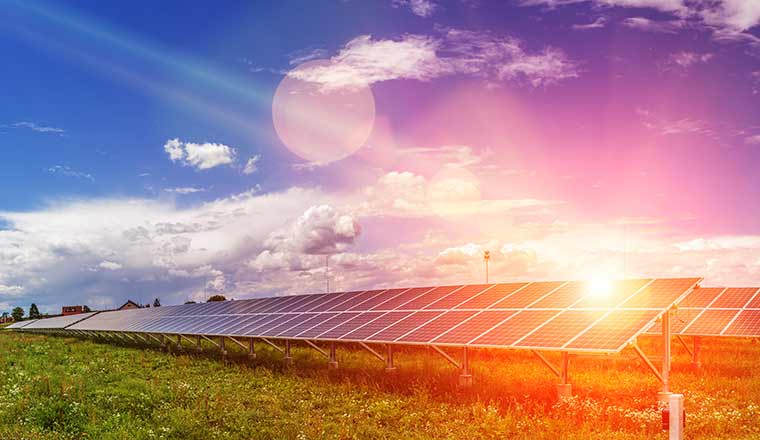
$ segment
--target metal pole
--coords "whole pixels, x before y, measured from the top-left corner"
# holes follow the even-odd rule
[[[199,334],[196,338],[196,350],[199,352],[203,351],[202,350],[201,340],[201,336]]]
[[[331,342],[330,344],[329,359],[328,367],[331,368],[335,369],[339,366],[338,365],[336,354],[336,344],[335,342]]]
[[[671,353],[671,337],[670,314],[670,309],[662,316],[663,355],[662,362],[662,382],[663,386],[661,391],[658,396],[661,401],[667,401],[670,395],[669,386],[670,361]]]
[[[248,357],[254,359],[256,356],[254,349],[254,338],[250,338],[249,340],[249,344]]]
[[[700,355],[701,347],[701,336],[693,336],[693,340],[692,359],[691,366],[697,369],[701,367]]]
[[[220,337],[220,342],[219,346],[221,354],[223,358],[226,357],[227,353],[225,342],[226,338],[223,336]]]
[[[463,387],[468,387],[472,385],[472,375],[470,374],[469,361],[468,351],[468,347],[463,347],[462,368],[462,372],[459,378],[459,385]]]
[[[387,344],[386,360],[386,364],[385,371],[388,372],[394,372],[396,369],[394,365],[393,356],[393,348],[391,344]]]
[[[291,355],[291,344],[290,340],[286,340],[285,343],[285,353],[284,360],[287,365],[293,365],[293,359]]]

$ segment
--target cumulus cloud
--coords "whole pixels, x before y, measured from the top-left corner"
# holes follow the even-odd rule
[[[381,176],[375,184],[364,189],[364,196],[361,202],[356,205],[356,212],[366,216],[393,216],[419,218],[428,217],[465,217],[475,215],[492,215],[505,214],[509,212],[543,208],[560,204],[558,201],[531,199],[482,199],[479,183],[470,172],[457,168],[447,168],[430,179],[407,171],[392,171]]]
[[[534,52],[527,51],[520,40],[487,32],[477,32],[454,29],[439,29],[440,36],[405,35],[398,39],[374,39],[369,35],[362,35],[350,41],[331,59],[331,63],[294,71],[288,74],[302,80],[321,84],[324,89],[349,88],[361,85],[399,79],[426,81],[445,76],[457,74],[481,77],[491,80],[523,82],[536,87],[554,84],[578,76],[578,66],[561,49],[550,47]]]
[[[244,168],[243,171],[244,174],[249,175],[254,173],[258,171],[258,164],[261,160],[261,156],[260,155],[256,155],[251,157],[250,157],[246,163]]]
[[[121,269],[124,267],[120,264],[112,261],[108,261],[106,260],[101,262],[98,266],[99,267],[106,270],[116,270]]]
[[[164,150],[167,154],[172,162],[179,162],[184,166],[190,166],[198,170],[204,170],[224,165],[232,165],[236,159],[236,149],[220,143],[204,143],[200,144],[190,142],[186,143],[176,138],[167,141],[164,146]]]
[[[60,165],[55,165],[48,168],[47,172],[51,174],[56,174],[74,178],[88,180],[94,182],[94,178],[91,174],[82,172],[75,170],[68,166]]]
[[[401,7],[410,9],[412,13],[418,16],[423,17],[430,17],[435,11],[438,7],[436,3],[431,0],[392,0],[393,7]]]
[[[5,298],[18,296],[24,293],[24,288],[19,285],[8,285],[0,284],[0,298],[5,297]]]
[[[20,292],[15,286],[24,286],[20,301],[34,300],[49,311],[56,310],[64,302],[88,303],[91,298],[111,297],[111,306],[117,306],[129,298],[143,302],[159,295],[166,304],[182,302],[197,292],[210,280],[214,287],[235,290],[246,276],[238,272],[249,259],[261,252],[271,233],[281,228],[284,221],[298,219],[312,203],[328,202],[324,193],[316,190],[294,188],[280,193],[261,194],[254,190],[185,208],[178,208],[165,199],[102,199],[56,203],[38,211],[26,212],[0,212],[0,219],[10,227],[0,230],[0,282],[6,291]],[[336,229],[338,246],[347,232],[345,227]],[[245,294],[263,293],[255,289]],[[277,291],[288,290],[279,285]]]

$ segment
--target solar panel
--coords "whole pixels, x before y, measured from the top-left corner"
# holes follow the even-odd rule
[[[493,311],[485,310],[466,320],[458,325],[454,326],[450,329],[431,341],[433,343],[463,345],[467,344],[471,341],[517,313],[517,311]]]
[[[473,346],[589,352],[616,352],[676,302],[682,299],[700,279],[638,279],[614,282],[607,296],[595,296],[585,281],[461,285],[375,290],[275,297],[100,313],[70,326],[71,329],[216,336],[262,337],[332,341]],[[737,333],[753,327],[749,317],[736,323]],[[745,304],[755,297],[743,292]],[[683,312],[684,317],[697,318],[693,312]]]
[[[565,283],[559,282],[536,282],[528,285],[524,288],[507,297],[491,306],[490,308],[497,309],[524,308],[539,300],[546,295],[562,286]]]
[[[22,327],[24,331],[28,330],[47,329],[62,329],[68,326],[85,319],[95,314],[97,312],[89,312],[78,314],[61,316],[50,318],[36,320]]]
[[[511,283],[507,284],[497,284],[478,295],[463,303],[454,308],[473,309],[484,309],[488,308],[522,288],[526,287],[529,283]]]
[[[428,342],[455,326],[474,315],[476,311],[450,311],[442,314],[416,329],[410,332],[398,339],[399,342],[411,342],[424,343]]]
[[[24,321],[18,321],[13,323],[6,327],[4,328],[9,329],[18,329],[28,325],[32,323],[37,320],[28,320]]]
[[[695,289],[680,302],[671,325],[671,331],[674,335],[697,336],[727,336],[760,337],[760,324],[752,320],[760,318],[756,311],[760,311],[760,289],[753,287],[737,287],[733,288],[712,287]],[[653,335],[662,333],[659,326],[654,325],[646,332]]]
[[[593,347],[600,350],[620,351],[633,338],[658,317],[662,313],[655,310],[616,310],[611,312],[604,317],[563,347],[571,349],[582,349],[586,347]]]

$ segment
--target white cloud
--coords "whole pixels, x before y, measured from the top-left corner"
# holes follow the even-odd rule
[[[65,133],[65,130],[60,128],[48,126],[40,125],[34,122],[23,121],[12,124],[15,127],[26,128],[37,132],[44,133],[50,133],[62,135]]]
[[[745,138],[745,142],[748,144],[755,145],[760,145],[760,134],[756,135],[749,136]]]
[[[681,29],[690,28],[712,31],[713,38],[719,41],[743,41],[760,47],[760,39],[747,31],[754,27],[760,25],[760,2],[753,0],[523,0],[521,4],[525,6],[543,6],[550,9],[565,5],[581,3],[588,3],[596,7],[647,8],[675,16],[677,19],[653,20],[642,17],[631,17],[623,20],[623,24],[629,27],[646,31],[674,33]]]
[[[258,171],[258,164],[261,160],[261,156],[260,155],[256,155],[251,157],[250,157],[246,163],[244,168],[243,171],[244,174],[249,175],[254,173]]]
[[[709,53],[698,53],[686,51],[681,51],[670,55],[668,60],[668,64],[678,66],[682,68],[687,68],[696,64],[703,64],[709,62],[713,58],[713,54]]]
[[[745,31],[760,24],[760,2],[752,0],[721,0],[714,2],[703,2],[702,5],[707,5],[699,12],[707,24],[722,28],[727,28],[739,32]]]
[[[602,16],[595,19],[592,23],[582,24],[575,24],[571,27],[576,30],[587,30],[605,28],[608,21],[606,17]]]
[[[121,269],[124,267],[120,264],[115,262],[104,260],[97,266],[103,269],[110,270],[116,270]]]
[[[18,296],[24,293],[24,288],[19,285],[8,285],[0,284],[0,297],[5,297],[5,298]]]
[[[232,165],[236,159],[236,150],[226,145],[218,143],[185,143],[176,138],[167,141],[163,147],[172,162],[180,162],[184,166],[190,166],[200,170],[204,170],[223,165]]]
[[[582,3],[592,3],[598,6],[607,7],[649,8],[656,9],[663,12],[676,12],[681,13],[685,12],[687,8],[683,0],[523,0],[521,3],[522,6],[543,6],[552,9],[561,6]]]
[[[627,27],[647,32],[664,33],[669,33],[674,34],[687,27],[687,23],[683,20],[678,19],[676,20],[654,20],[642,17],[630,17],[623,20],[622,24]]]
[[[113,299],[111,306],[118,306],[129,298],[144,302],[159,295],[166,304],[182,302],[211,279],[216,287],[223,286],[233,291],[246,281],[246,272],[239,272],[249,259],[262,251],[266,240],[286,222],[296,220],[311,204],[330,202],[325,194],[317,190],[295,188],[280,193],[262,194],[255,190],[180,209],[169,199],[99,199],[56,203],[38,211],[26,212],[0,212],[0,219],[10,227],[0,231],[0,284],[7,286],[25,286],[19,302],[30,295],[52,312],[64,302],[83,303],[90,297],[105,296]],[[342,238],[348,233],[340,222],[335,232]]]
[[[356,213],[362,216],[423,218],[428,217],[460,218],[474,215],[481,216],[505,214],[509,212],[543,208],[560,204],[556,201],[529,199],[483,199],[478,181],[468,171],[457,168],[448,168],[429,180],[419,175],[406,171],[401,172],[393,171],[381,176],[375,184],[364,189],[363,196],[355,209]]]
[[[165,188],[164,191],[167,192],[185,195],[187,194],[191,194],[206,191],[206,189],[204,188],[188,187],[176,187],[174,188]]]
[[[433,14],[438,7],[436,3],[431,0],[392,0],[393,7],[402,7],[409,8],[413,14],[424,18],[429,17]]]
[[[530,84],[536,87],[552,84],[578,76],[577,65],[560,49],[549,47],[534,53],[525,50],[521,41],[515,38],[501,36],[487,32],[476,32],[453,29],[440,29],[442,36],[405,35],[398,40],[375,40],[369,35],[359,36],[350,41],[331,59],[332,63],[299,70],[289,73],[296,78],[321,84],[325,90],[350,87],[398,79],[410,79],[424,81],[455,74],[471,75],[500,81],[513,80]]]
[[[55,165],[48,168],[47,171],[52,174],[58,174],[69,177],[88,180],[94,183],[94,177],[90,174],[82,172],[75,170],[68,166],[59,165]]]

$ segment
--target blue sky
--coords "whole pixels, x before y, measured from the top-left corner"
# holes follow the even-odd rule
[[[470,282],[481,279],[480,252],[491,249],[496,279],[579,278],[599,268],[610,276],[698,275],[720,284],[760,283],[758,204],[760,129],[760,7],[752,0],[559,0],[471,1],[389,0],[210,4],[7,1],[1,2],[0,49],[4,62],[0,74],[0,148],[0,310],[35,301],[49,312],[71,302],[111,308],[129,298],[144,302],[160,296],[165,303],[204,298],[210,291],[237,297],[317,291],[324,285],[324,254],[334,259],[334,286],[347,289],[422,283]],[[369,129],[349,153],[311,163],[273,122],[274,94],[285,78],[316,87],[321,97],[314,107],[284,106],[298,133],[317,128],[346,140],[359,122]],[[331,113],[330,100],[343,92],[371,107],[371,115]],[[305,137],[308,151],[327,147]],[[323,59],[322,67],[302,63]]]

